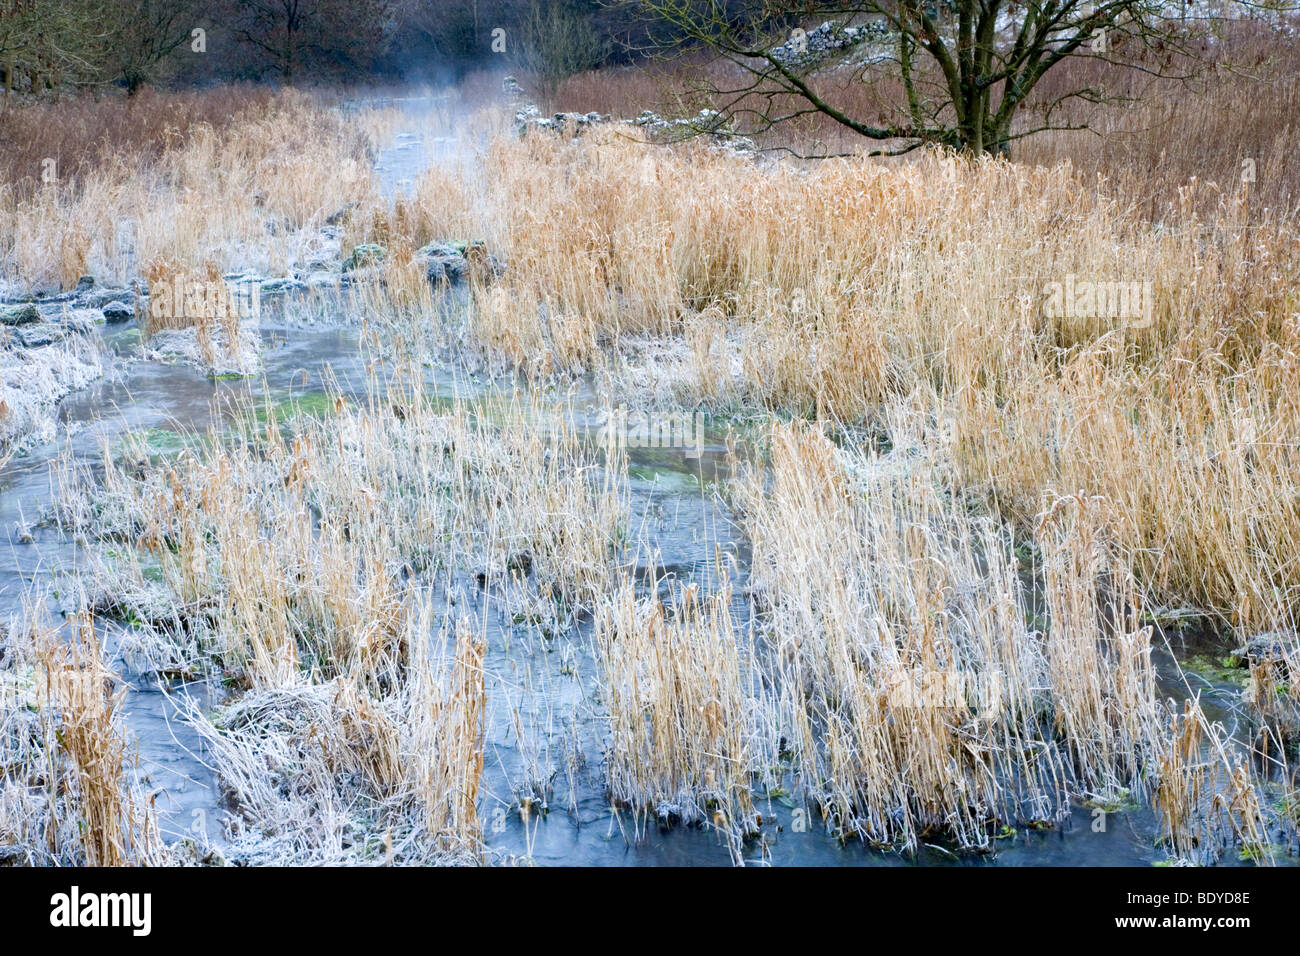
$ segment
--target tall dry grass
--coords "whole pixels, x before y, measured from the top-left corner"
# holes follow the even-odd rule
[[[57,282],[68,288],[88,272],[105,281],[123,283],[142,274],[147,263],[163,258],[194,269],[211,259],[223,270],[251,267],[279,275],[312,255],[318,225],[370,188],[371,166],[366,131],[336,111],[321,108],[304,95],[288,92],[271,97],[253,97],[223,123],[205,123],[201,113],[174,131],[124,148],[97,162],[88,161],[51,182],[32,189],[22,178],[0,184],[0,273],[6,279],[30,283]]]
[[[1210,36],[1143,49],[1119,43],[1109,59],[1074,57],[1050,69],[1022,108],[1014,133],[1042,125],[1050,107],[1052,126],[1087,126],[1085,130],[1054,130],[1014,141],[1011,152],[1017,164],[1049,166],[1070,162],[1082,180],[1135,207],[1146,217],[1159,220],[1178,211],[1180,188],[1193,178],[1231,194],[1242,180],[1242,160],[1253,159],[1255,179],[1251,189],[1259,203],[1286,217],[1300,210],[1300,182],[1293,162],[1299,133],[1294,120],[1300,88],[1300,61],[1285,20],[1271,26],[1261,22],[1224,20],[1211,25]],[[649,107],[669,116],[692,116],[701,108],[728,105],[737,109],[741,128],[756,119],[745,111],[772,116],[800,111],[807,105],[790,96],[710,96],[709,89],[743,90],[748,78],[733,66],[696,55],[670,63],[651,62],[643,67],[610,69],[571,77],[559,86],[553,108],[633,117]],[[907,100],[894,62],[825,70],[809,78],[814,89],[847,115],[884,120]],[[811,112],[755,135],[760,148],[806,155],[850,153],[883,145],[866,141],[823,114]],[[1101,98],[1068,100],[1070,92],[1087,89],[1099,93]],[[922,63],[917,83],[941,81]],[[1219,198],[1215,195],[1200,212],[1212,211]]]
[[[762,694],[752,648],[731,614],[732,589],[726,585],[704,598],[696,585],[684,586],[668,606],[639,598],[629,582],[607,597],[597,616],[595,640],[609,722],[604,774],[611,799],[638,812],[654,813],[662,822],[704,823],[727,836],[734,858],[742,856],[743,838],[759,831],[754,791],[775,763],[776,741],[761,734],[763,723],[755,718]]]
[[[738,843],[757,824],[756,797],[784,777],[844,835],[911,849],[938,830],[965,846],[986,847],[999,826],[1060,820],[1073,796],[1102,802],[1149,795],[1163,812],[1173,853],[1187,857],[1235,839],[1253,853],[1266,844],[1256,785],[1203,716],[1172,717],[1155,697],[1147,612],[1160,605],[1196,606],[1246,635],[1273,628],[1295,660],[1296,544],[1297,228],[1285,214],[1287,127],[1275,122],[1259,166],[1269,185],[1192,181],[1190,147],[1152,204],[1136,200],[1134,171],[1097,183],[1068,162],[1021,165],[929,154],[891,165],[856,157],[805,167],[735,155],[699,143],[655,148],[621,125],[594,129],[575,140],[538,131],[492,139],[477,168],[432,168],[404,200],[379,198],[358,131],[292,93],[251,111],[228,130],[197,128],[144,172],[98,166],[71,187],[0,200],[10,274],[71,278],[97,264],[113,273],[165,260],[177,271],[264,260],[287,269],[326,214],[351,202],[346,242],[380,240],[391,253],[360,299],[387,334],[422,336],[435,303],[413,253],[433,237],[482,237],[509,265],[499,282],[473,284],[463,341],[515,367],[547,374],[582,372],[645,397],[650,354],[678,403],[799,415],[872,431],[892,454],[795,426],[773,429],[771,470],[732,489],[753,552],[758,624],[752,641],[717,598],[685,593],[676,604],[637,598],[619,564],[627,506],[619,459],[596,462],[557,421],[538,426],[537,394],[505,403],[493,427],[422,392],[418,369],[290,429],[272,413],[242,417],[230,437],[160,464],[141,454],[56,489],[65,525],[134,546],[135,557],[102,561],[100,608],[143,621],[134,651],[161,669],[225,675],[245,696],[205,729],[253,827],[264,822],[277,841],[249,858],[372,859],[381,849],[357,834],[345,807],[362,792],[412,860],[424,844],[453,859],[477,856],[484,648],[474,630],[428,608],[412,577],[466,574],[556,622],[596,614],[596,651],[608,696],[607,783],[616,801],[710,823]],[[1050,312],[1048,288],[1070,280],[1150,283],[1149,316]],[[1300,701],[1299,668],[1256,663],[1256,708],[1271,721]],[[275,767],[309,768],[285,796]],[[1031,541],[1042,564],[1025,569],[1016,548]],[[142,560],[162,566],[161,586],[144,575]],[[435,628],[444,635],[436,651],[418,644]]]
[[[1102,499],[1061,498],[1046,510],[1032,538],[1038,561],[1025,562],[1025,541],[995,515],[982,514],[953,484],[958,472],[937,435],[913,434],[919,442],[883,454],[853,439],[834,442],[819,430],[797,424],[773,427],[770,471],[754,468],[734,488],[741,524],[752,546],[753,631],[738,626],[726,582],[705,598],[692,585],[665,604],[625,586],[610,594],[597,615],[595,645],[608,720],[605,773],[612,800],[647,815],[711,826],[728,839],[735,860],[744,861],[747,838],[763,834],[762,799],[789,792],[816,811],[836,836],[909,852],[936,838],[965,849],[992,850],[996,838],[1020,827],[1058,826],[1078,800],[1100,808],[1153,801],[1164,815],[1164,837],[1174,858],[1210,863],[1234,844],[1261,863],[1270,860],[1270,826],[1259,778],[1234,752],[1223,728],[1199,717],[1189,725],[1157,694],[1151,626],[1143,624],[1144,605]],[[891,409],[896,435],[915,424],[913,409]]]
[[[642,146],[619,130],[603,130],[573,142],[537,134],[496,148],[486,209],[500,212],[510,270],[503,281],[479,293],[470,329],[487,348],[526,368],[617,366],[647,337],[660,340],[678,399],[726,407],[747,404],[871,420],[890,396],[924,394],[927,416],[952,434],[964,481],[1029,526],[1047,495],[1101,495],[1111,500],[1121,543],[1162,600],[1211,608],[1233,623],[1256,629],[1289,623],[1297,578],[1287,560],[1297,531],[1291,501],[1297,255],[1293,227],[1258,215],[1246,190],[1238,191],[1202,219],[1201,185],[1188,184],[1179,218],[1152,226],[1135,208],[1094,192],[1066,166],[1030,168],[933,156],[896,168],[861,160],[830,161],[810,170],[759,164],[698,145],[674,150]],[[1150,315],[1051,314],[1049,287],[1072,280],[1149,282]]]
[[[1271,864],[1273,847],[1258,791],[1250,769],[1232,749],[1224,726],[1208,721],[1198,701],[1188,700],[1182,712],[1169,715],[1169,734],[1157,759],[1158,786],[1154,797],[1163,822],[1163,838],[1177,858],[1195,862],[1215,862],[1227,846],[1238,845],[1242,858]],[[1213,812],[1204,812],[1208,800]]]
[[[59,471],[57,499],[60,525],[101,543],[88,571],[90,602],[104,614],[134,622],[123,654],[144,671],[211,676],[239,693],[214,715],[193,709],[188,717],[211,747],[217,770],[235,800],[234,851],[249,862],[371,862],[387,854],[402,862],[476,861],[482,852],[479,789],[483,769],[486,704],[485,638],[473,616],[442,597],[451,589],[482,588],[560,628],[595,606],[613,586],[627,517],[622,458],[615,448],[600,463],[558,414],[517,393],[478,409],[425,392],[419,366],[375,380],[360,399],[334,394],[330,407],[315,415],[244,409],[229,434],[216,433],[173,459],[152,460],[143,448],[106,449],[102,470],[71,460]],[[365,805],[376,826],[359,830],[351,806]],[[376,841],[387,830],[393,843],[381,851]]]
[[[773,481],[767,489],[756,475],[741,497],[746,530],[754,546],[753,575],[784,738],[803,789],[841,831],[883,844],[914,848],[926,831],[946,830],[962,845],[987,846],[997,824],[1052,823],[1064,814],[1069,794],[1104,800],[1143,789],[1143,766],[1157,739],[1148,631],[1105,633],[1094,616],[1099,571],[1094,553],[1073,527],[1052,540],[1063,559],[1078,562],[1048,595],[1049,625],[1036,631],[1011,532],[993,519],[975,516],[925,457],[908,460],[837,447],[815,430],[781,427],[773,435]]]
[[[148,87],[132,97],[91,93],[6,105],[0,112],[0,140],[7,145],[0,161],[0,184],[23,198],[38,190],[43,182],[44,160],[54,160],[54,172],[65,181],[73,183],[100,166],[147,162],[183,144],[191,132],[207,127],[219,131],[242,122],[252,112],[266,107],[274,96],[270,89],[251,86],[228,86],[213,90],[186,92],[162,92]]]
[[[1054,132],[1021,141],[1015,154],[1018,162],[1047,165],[1069,161],[1084,182],[1097,182],[1102,190],[1131,204],[1143,215],[1155,221],[1179,214],[1180,190],[1193,180],[1213,186],[1198,197],[1198,214],[1210,217],[1221,199],[1233,195],[1242,185],[1245,161],[1254,177],[1249,186],[1253,204],[1271,209],[1276,217],[1293,219],[1300,211],[1300,181],[1293,158],[1300,145],[1300,130],[1295,121],[1300,102],[1300,55],[1289,35],[1258,23],[1227,22],[1216,25],[1216,41],[1195,46],[1192,57],[1175,57],[1164,67],[1169,74],[1187,74],[1188,80],[1158,79],[1144,72],[1116,69],[1103,62],[1075,61],[1060,72],[1048,72],[1038,93],[1040,102],[1051,102],[1069,89],[1087,86],[1105,90],[1112,102],[1091,106],[1078,103],[1059,117],[1071,124],[1088,123],[1090,132]]]
[[[70,635],[42,623],[38,603],[28,605],[23,626],[11,633],[0,673],[0,844],[22,850],[29,865],[145,866],[165,862],[167,855],[157,829],[152,804],[130,771],[131,752],[122,717],[123,686],[120,678],[105,663],[99,637],[88,614],[75,618]]]

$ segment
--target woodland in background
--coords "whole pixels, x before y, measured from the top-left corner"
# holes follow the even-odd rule
[[[0,78],[8,92],[41,93],[79,88],[121,87],[133,92],[146,85],[184,86],[254,80],[291,84],[342,83],[450,82],[474,66],[506,65],[578,72],[627,59],[626,50],[638,43],[638,28],[631,12],[592,0],[469,0],[460,4],[423,0],[0,0]]]

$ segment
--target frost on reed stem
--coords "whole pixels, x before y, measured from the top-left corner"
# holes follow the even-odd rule
[[[0,183],[0,235],[13,236],[11,254],[5,257],[0,278],[60,282],[68,288],[86,273],[122,284],[137,276],[143,265],[162,257],[192,270],[213,259],[222,270],[249,268],[280,275],[310,258],[310,247],[323,220],[348,202],[373,195],[373,168],[367,153],[372,135],[305,94],[288,91],[238,109],[221,130],[197,121],[180,136],[167,136],[157,151],[146,145],[28,195]]]
[[[1250,773],[1200,753],[1226,749],[1202,716],[1172,717],[1159,705],[1137,585],[1163,603],[1199,606],[1241,630],[1276,629],[1284,653],[1252,663],[1254,707],[1280,726],[1300,698],[1295,618],[1300,370],[1294,291],[1300,270],[1291,223],[1250,219],[1235,196],[1208,222],[1201,190],[1157,227],[1078,181],[1068,167],[1035,168],[927,155],[905,166],[851,159],[806,169],[688,147],[650,150],[606,128],[582,138],[496,139],[472,182],[433,169],[403,201],[378,197],[360,135],[289,93],[237,122],[224,138],[199,128],[142,174],[112,167],[27,200],[0,194],[0,226],[13,227],[18,273],[74,278],[92,262],[123,277],[138,259],[165,276],[231,268],[251,237],[267,244],[260,264],[279,270],[302,264],[304,236],[348,203],[347,241],[380,240],[391,254],[354,293],[396,350],[457,333],[512,364],[548,374],[595,370],[644,396],[651,355],[678,400],[829,415],[848,422],[916,426],[941,408],[952,426],[948,452],[885,456],[793,426],[773,430],[770,483],[755,476],[734,490],[753,549],[757,631],[740,628],[726,600],[687,592],[668,602],[637,597],[619,565],[628,502],[617,457],[597,463],[558,422],[539,424],[535,399],[510,398],[500,428],[420,391],[420,372],[291,424],[270,410],[169,461],[106,461],[103,479],[66,481],[55,496],[66,526],[95,536],[95,607],[137,622],[123,649],[139,665],[173,674],[221,676],[244,694],[205,726],[252,830],[265,823],[286,859],[419,858],[419,845],[455,859],[476,857],[484,653],[477,631],[434,599],[467,577],[554,623],[596,614],[595,650],[608,696],[607,780],[614,799],[712,823],[734,840],[753,830],[758,789],[786,776],[843,833],[906,848],[941,830],[964,846],[987,847],[997,823],[1059,821],[1074,795],[1100,802],[1155,795],[1178,856],[1261,842]],[[413,251],[445,235],[489,236],[510,264],[500,282],[470,288],[473,309],[462,328],[427,322],[434,300]],[[1069,274],[1121,281],[1151,278],[1152,309],[1140,326],[1042,309],[1041,290]],[[324,796],[267,786],[292,767]],[[1043,564],[1024,568],[1016,547],[1033,537]],[[365,794],[369,825],[348,818],[354,795]],[[897,422],[890,411],[900,394],[922,399]],[[122,218],[138,220],[132,249],[114,231]],[[381,850],[366,834],[387,828],[394,839]]]
[[[447,595],[481,587],[507,591],[514,602],[551,607],[555,619],[592,607],[610,585],[626,510],[622,459],[615,449],[600,468],[558,415],[523,405],[517,392],[499,408],[444,402],[424,392],[422,370],[403,368],[359,399],[336,393],[323,415],[293,415],[291,428],[271,409],[239,415],[229,435],[216,434],[169,460],[105,457],[102,478],[81,466],[61,470],[59,518],[64,527],[131,546],[95,564],[94,601],[104,612],[135,621],[133,657],[139,663],[218,677],[241,693],[211,716],[191,707],[190,719],[208,741],[223,782],[237,806],[235,855],[253,862],[317,862],[390,858],[401,862],[474,860],[483,849],[477,808],[486,706],[485,639],[471,607],[454,611]],[[141,562],[159,567],[149,582]]]
[[[87,613],[74,618],[70,634],[37,623],[42,617],[36,601],[27,602],[24,625],[12,634],[0,668],[0,845],[23,847],[27,862],[39,865],[116,866],[161,863],[167,856],[158,833],[152,806],[130,773],[128,746],[119,709],[124,692],[119,677],[104,664],[98,636]]]
[[[1144,787],[1145,772],[1157,747],[1159,712],[1151,654],[1152,627],[1140,625],[1141,603],[1129,568],[1110,543],[1106,526],[1106,501],[1076,497],[1056,499],[1045,509],[1036,533],[1043,560],[1045,600],[1048,622],[1046,645],[1048,682],[1052,690],[1057,735],[1067,744],[1075,785],[1084,793],[1103,802]]]
[[[771,739],[763,737],[759,711],[761,695],[750,642],[733,621],[730,586],[725,582],[709,596],[701,597],[698,584],[683,586],[667,608],[657,598],[638,598],[631,582],[624,582],[598,610],[595,640],[609,722],[605,767],[606,780],[612,799],[637,811],[652,810],[664,821],[705,822],[729,837],[735,850],[741,837],[758,832],[752,794],[755,778],[775,759]]]
[[[1154,793],[1162,824],[1162,837],[1175,858],[1195,863],[1214,863],[1233,841],[1240,847],[1242,857],[1263,864],[1272,863],[1272,843],[1260,796],[1249,766],[1234,751],[1223,725],[1207,720],[1198,700],[1186,700],[1182,713],[1171,712],[1156,761],[1158,785]]]
[[[1060,822],[1074,797],[1102,803],[1148,793],[1153,773],[1165,789],[1179,787],[1184,767],[1155,764],[1169,746],[1151,658],[1151,628],[1137,625],[1141,607],[1127,565],[1109,543],[1100,502],[1060,498],[1043,513],[1036,544],[1043,557],[1045,625],[1033,626],[1035,605],[1008,526],[978,514],[950,488],[929,454],[882,456],[849,443],[839,448],[813,427],[775,426],[770,484],[755,474],[741,491],[739,501],[754,548],[753,580],[760,614],[758,652],[783,745],[800,788],[839,832],[884,845],[915,848],[928,832],[946,832],[962,846],[987,847],[995,826]],[[1206,798],[1245,801],[1254,790],[1247,774]],[[1198,801],[1186,811],[1198,816],[1218,810]]]
[[[1300,276],[1293,221],[1244,219],[1239,195],[1227,195],[1210,221],[1196,213],[1209,186],[1189,184],[1187,209],[1154,226],[1121,202],[1087,187],[1065,165],[1039,168],[930,155],[898,167],[856,158],[800,169],[785,163],[761,164],[701,148],[650,149],[599,129],[575,143],[540,136],[494,146],[485,209],[499,212],[509,270],[501,283],[479,294],[470,332],[518,365],[584,369],[608,361],[626,388],[644,391],[649,377],[666,378],[681,401],[826,412],[847,421],[873,420],[894,397],[928,389],[944,400],[952,413],[961,483],[988,495],[1023,528],[1031,527],[1046,495],[1102,495],[1117,514],[1112,529],[1143,584],[1165,603],[1209,608],[1236,626],[1258,629],[1293,625],[1297,573],[1283,558],[1300,547],[1295,436],[1300,415],[1294,289]],[[1101,282],[1150,281],[1151,312],[1138,323],[1093,312],[1050,312],[1044,291],[1069,274]]]

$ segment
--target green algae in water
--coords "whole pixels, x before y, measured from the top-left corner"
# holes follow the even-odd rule
[[[139,328],[133,328],[111,335],[108,339],[108,343],[119,352],[130,350],[139,346],[143,340]]]
[[[703,487],[700,478],[696,474],[675,469],[640,465],[629,465],[627,471],[629,478],[652,484],[661,492],[679,494],[699,494]]]
[[[152,427],[141,430],[132,431],[118,440],[114,447],[114,457],[120,457],[125,454],[137,450],[142,450],[152,459],[172,457],[187,449],[201,445],[204,439],[200,436],[159,427]]]
[[[1249,672],[1240,666],[1237,658],[1231,655],[1216,657],[1206,654],[1198,654],[1187,657],[1180,663],[1185,670],[1216,683],[1233,685],[1244,688],[1249,682]]]
[[[1131,792],[1127,790],[1120,790],[1113,793],[1096,796],[1082,801],[1084,806],[1108,813],[1132,812],[1140,809],[1140,804]]]
[[[256,412],[257,423],[264,424],[271,420],[283,421],[299,415],[320,418],[333,416],[340,410],[334,395],[323,392],[309,392],[272,402],[269,401],[258,405]]]

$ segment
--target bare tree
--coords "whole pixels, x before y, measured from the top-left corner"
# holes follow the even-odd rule
[[[395,5],[389,0],[226,0],[223,18],[239,41],[260,52],[275,73],[290,86],[302,72],[355,72],[367,68],[369,60],[381,50],[393,27]]]
[[[199,0],[116,0],[112,8],[119,19],[111,57],[116,78],[124,83],[129,94],[134,94],[143,86],[155,80],[166,61],[188,40],[200,17]]]
[[[521,39],[514,59],[533,76],[543,97],[550,100],[561,81],[570,76],[596,68],[607,58],[612,45],[569,0],[532,0],[522,17],[520,27]]]
[[[4,68],[6,92],[12,93],[25,76],[30,92],[38,93],[48,89],[56,90],[68,82],[93,82],[101,77],[103,62],[115,28],[103,22],[101,5],[88,0],[0,0],[0,63]]]
[[[446,64],[467,59],[482,59],[489,46],[486,36],[492,27],[500,26],[508,20],[505,0],[468,0],[454,5],[434,6],[424,0],[397,0],[398,32],[408,47],[414,47],[422,53]]]
[[[735,83],[711,81],[703,90],[725,116],[757,134],[796,117],[819,114],[864,137],[884,144],[872,154],[897,155],[931,142],[971,153],[1008,154],[1012,141],[1048,129],[1078,129],[1087,126],[1066,116],[1069,103],[1103,101],[1106,91],[1089,85],[1069,89],[1036,106],[1032,122],[1016,124],[1031,94],[1049,71],[1069,58],[1087,58],[1164,75],[1179,73],[1173,53],[1190,51],[1191,23],[1160,0],[857,0],[817,2],[789,0],[627,0],[640,15],[656,24],[657,48],[665,54],[704,47],[734,67]],[[863,100],[820,80],[829,59],[855,83],[880,74],[897,81],[897,98],[876,116],[855,115],[854,104]],[[873,52],[845,68],[843,55],[853,47]],[[799,25],[827,20],[830,26],[808,34]],[[1161,54],[1154,67],[1137,54],[1154,50]]]

